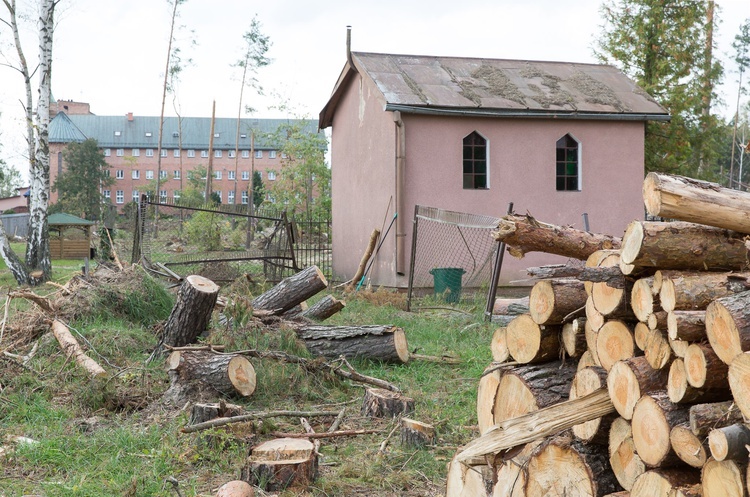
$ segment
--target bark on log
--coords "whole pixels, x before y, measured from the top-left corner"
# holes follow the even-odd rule
[[[179,347],[195,343],[199,335],[208,329],[212,312],[218,296],[219,286],[210,280],[198,275],[190,275],[184,281],[178,292],[176,302],[164,327],[161,343],[171,347]]]
[[[657,329],[665,331],[669,330],[668,329],[668,312],[660,310],[651,314],[647,319],[646,323],[651,330],[655,330]]]
[[[610,320],[604,324],[597,334],[596,343],[596,354],[602,367],[608,372],[617,361],[633,357],[635,352],[635,344],[632,326],[618,320]]]
[[[563,401],[568,398],[571,383],[576,370],[575,365],[570,362],[564,364],[559,361],[554,361],[543,364],[520,366],[505,371],[498,386],[493,413],[495,424],[520,416]]]
[[[586,259],[585,266],[586,269],[595,269],[599,268],[600,263],[611,254],[619,254],[619,250],[611,249],[607,250],[599,250],[594,252]],[[579,278],[584,281],[584,285],[587,295],[590,296],[594,281],[591,281],[584,278]],[[622,275],[621,271],[618,272]],[[610,267],[607,271],[611,269]]]
[[[721,402],[691,405],[689,412],[689,422],[691,431],[697,436],[701,438],[707,437],[711,430],[734,424],[743,422],[743,416],[739,408],[733,400]]]
[[[547,362],[556,359],[560,356],[560,343],[561,325],[540,325],[535,322],[530,315],[520,315],[509,324],[506,330],[506,343],[510,354],[515,361],[524,364]]]
[[[643,185],[643,196],[647,211],[650,215],[683,220],[737,231],[743,233],[750,233],[750,221],[747,215],[747,206],[750,201],[750,193],[723,187],[717,184],[685,177],[651,172],[647,175]]]
[[[85,369],[92,377],[106,375],[106,372],[97,362],[85,355],[77,341],[70,332],[67,326],[57,320],[53,320],[51,327],[53,334],[68,357],[73,357],[78,365]]]
[[[200,381],[210,386],[218,392],[224,395],[237,395],[245,397],[251,396],[256,386],[256,375],[253,367],[246,357],[236,354],[217,354],[206,351],[173,351],[167,359],[167,370],[176,374],[176,382],[181,383],[195,380]]]
[[[716,461],[732,460],[740,462],[747,462],[749,453],[747,447],[750,442],[750,427],[744,424],[739,423],[730,426],[718,428],[713,430],[709,433],[708,439],[711,455]]]
[[[747,469],[747,461],[740,463],[731,460],[717,461],[709,458],[701,473],[703,497],[746,497],[745,477]]]
[[[620,416],[628,420],[632,419],[633,409],[637,401],[644,395],[664,389],[667,383],[669,373],[668,369],[655,370],[651,368],[645,357],[641,356],[618,361],[609,372],[607,380],[608,390],[612,402]]]
[[[381,418],[394,418],[400,415],[413,413],[414,409],[414,399],[384,389],[374,388],[366,388],[361,409],[362,416]]]
[[[705,322],[705,310],[689,311],[680,311],[676,310],[668,313],[667,322],[668,335],[672,339],[678,339],[690,342],[696,342],[701,341],[707,338]]]
[[[512,256],[522,258],[525,253],[537,251],[559,255],[570,258],[581,260],[585,260],[596,250],[619,248],[620,239],[609,235],[595,234],[567,227],[556,226],[539,222],[530,215],[508,215],[501,219],[497,229],[492,233],[496,241],[506,243]]]
[[[507,327],[498,327],[493,333],[490,348],[494,362],[498,362],[501,363],[507,361],[510,357],[510,353],[507,344]]]
[[[729,388],[697,388],[689,384],[687,378],[687,372],[683,359],[677,358],[672,362],[669,370],[670,372],[667,386],[667,390],[670,401],[675,403],[686,404],[700,402],[702,403],[723,401],[732,397]]]
[[[318,321],[323,321],[341,311],[346,306],[345,301],[337,299],[331,295],[327,295],[306,310],[301,313],[302,317]]]
[[[683,222],[657,222],[636,220],[629,224],[623,237],[620,266],[624,274],[629,274],[626,269],[630,266],[666,269],[726,271],[740,270],[746,266],[746,250],[744,246],[743,234],[703,225]]]
[[[606,389],[606,383],[607,373],[605,369],[601,367],[589,367],[578,370],[572,382],[569,397],[570,400],[580,398],[602,389]],[[572,432],[576,438],[586,443],[593,443],[604,445],[608,444],[610,426],[617,417],[615,412],[604,417],[591,420],[573,427]]]
[[[337,326],[329,326],[318,325],[301,327],[297,332],[298,337],[304,341],[307,348],[312,355],[330,358],[337,358],[341,356],[348,358],[364,358],[386,362],[405,363],[409,361],[409,352],[406,338],[403,329],[389,325]]]
[[[485,433],[495,424],[493,412],[496,400],[497,390],[499,384],[503,373],[501,369],[494,368],[491,364],[488,369],[492,368],[490,372],[485,371],[479,381],[477,392],[477,418],[480,435]]]
[[[728,389],[729,385],[727,377],[728,371],[728,365],[722,362],[714,351],[708,344],[700,343],[694,343],[688,347],[684,359],[688,383],[695,388],[709,388]]]
[[[576,358],[580,357],[585,351],[587,346],[585,334],[585,318],[578,318],[570,322],[563,325],[561,336],[562,346],[568,356]]]
[[[646,358],[650,366],[654,369],[662,369],[668,366],[674,355],[669,343],[666,331],[662,331],[657,329],[651,329],[648,333],[643,351]]]
[[[188,425],[194,425],[212,420],[221,417],[239,416],[244,411],[242,407],[234,404],[228,404],[221,402],[223,403],[212,403],[208,404],[204,403],[197,403],[192,406]]]
[[[689,408],[670,402],[665,391],[645,395],[637,402],[633,412],[632,426],[635,449],[645,464],[649,467],[668,467],[678,464],[679,459],[672,449],[670,442],[670,434],[673,427],[688,423]]]
[[[609,282],[601,282],[593,283],[591,290],[591,296],[593,300],[595,308],[605,316],[619,316],[633,315],[629,305],[629,299],[632,287],[633,281],[621,274],[618,279],[616,285]],[[604,268],[615,267],[619,266],[620,255],[617,252],[609,255],[600,262],[600,267]]]
[[[639,476],[646,472],[646,467],[640,457],[636,452],[632,436],[632,432],[631,423],[626,419],[619,417],[614,420],[610,428],[609,437],[609,459],[614,474],[621,486],[628,491],[632,489],[635,482]]]
[[[529,313],[534,322],[541,325],[563,324],[565,317],[584,306],[587,296],[582,281],[568,279],[566,280],[545,280],[537,282],[532,288],[529,298]]]
[[[707,306],[705,320],[707,336],[712,347],[719,358],[727,364],[731,364],[734,358],[743,352],[750,349],[750,290],[718,299]]]
[[[529,296],[520,298],[497,298],[494,303],[492,313],[495,315],[511,315],[515,316],[517,315],[529,313]]]
[[[698,472],[682,468],[667,469],[651,470],[646,472],[637,479],[630,493],[631,497],[669,497],[676,495],[680,492],[687,497],[700,497],[700,489],[699,485],[700,479]]]
[[[735,402],[745,417],[750,419],[750,352],[746,352],[737,356],[732,362],[729,367],[728,376],[731,392]]]
[[[577,260],[567,261],[567,264],[555,264],[533,267],[527,267],[526,272],[529,277],[533,279],[549,279],[572,278],[578,278],[584,268],[584,262]]]
[[[654,277],[647,277],[636,280],[633,285],[630,296],[631,309],[638,320],[645,323],[651,314],[657,310],[658,302],[658,294],[654,294],[652,290],[653,286]]]
[[[705,437],[699,438],[692,432],[687,424],[683,424],[674,427],[670,433],[670,442],[672,449],[683,462],[694,468],[701,468],[707,461],[709,452],[708,445],[708,441]]]
[[[423,448],[429,445],[434,445],[436,441],[436,434],[434,426],[426,423],[404,417],[401,421],[401,444],[413,448]]]
[[[661,306],[665,311],[686,310],[703,310],[714,300],[748,290],[748,273],[733,273],[685,272],[672,275],[664,281],[660,294]]]
[[[308,440],[299,438],[281,438],[265,442],[255,447],[248,458],[241,472],[241,479],[266,491],[279,491],[291,487],[307,488],[314,481],[317,470],[317,455],[314,450],[314,444]]]
[[[284,279],[275,286],[257,297],[252,302],[252,308],[272,311],[276,314],[281,314],[320,292],[328,286],[326,278],[317,266],[311,266],[293,275]]]
[[[526,487],[526,496],[560,495],[584,495],[594,497],[601,497],[620,488],[609,464],[605,446],[587,445],[577,441],[572,441],[567,437],[559,436],[540,446],[539,450],[529,459]]]

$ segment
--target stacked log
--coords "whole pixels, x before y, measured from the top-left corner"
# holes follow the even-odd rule
[[[512,255],[538,249],[586,261],[585,267],[579,262],[541,272],[537,267],[528,274],[552,276],[535,282],[529,297],[528,312],[517,315],[493,336],[493,364],[481,379],[477,399],[481,436],[459,451],[451,464],[453,474],[466,475],[462,468],[473,467],[477,495],[524,497],[551,495],[685,496],[748,495],[750,430],[750,348],[750,245],[744,241],[750,232],[750,195],[704,182],[651,173],[644,183],[644,200],[650,215],[670,217],[674,222],[635,221],[627,227],[620,246],[586,245],[580,241],[581,234],[517,216],[503,220],[496,235],[508,244]],[[589,406],[570,411],[567,403],[584,401],[606,390],[612,408],[602,411]],[[541,421],[554,411],[560,414],[555,431]],[[587,254],[571,254],[570,245],[577,242]],[[448,488],[447,496],[462,495]],[[532,235],[535,223],[542,232]]]

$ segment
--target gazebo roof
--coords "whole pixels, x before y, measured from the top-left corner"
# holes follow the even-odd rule
[[[88,226],[93,225],[96,223],[69,214],[63,213],[56,213],[48,216],[48,226]]]

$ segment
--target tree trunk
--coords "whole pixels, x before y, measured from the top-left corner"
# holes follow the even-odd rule
[[[673,358],[673,352],[668,340],[666,332],[658,329],[651,329],[648,333],[646,339],[644,354],[650,366],[654,369],[663,369],[668,365]]]
[[[594,252],[586,259],[585,268],[590,269],[599,268],[600,264],[611,254],[619,254],[619,250],[610,249],[608,250],[599,250]],[[587,295],[591,295],[594,281],[588,281],[582,278],[584,282],[584,285]],[[619,272],[620,276],[622,273],[620,270]],[[606,272],[609,272],[610,267]],[[617,276],[618,280],[619,276]]]
[[[714,300],[748,290],[748,273],[710,273],[704,272],[674,274],[665,280],[660,291],[661,306],[665,311],[686,310],[703,310]]]
[[[317,321],[323,321],[342,310],[346,305],[344,301],[337,299],[331,295],[328,295],[320,300],[315,304],[302,312],[300,316]]]
[[[229,417],[241,415],[244,411],[242,407],[234,404],[228,404],[221,402],[223,403],[213,403],[209,404],[203,403],[195,403],[192,407],[188,425],[193,425],[206,422],[221,417]]]
[[[733,399],[745,417],[750,419],[750,352],[746,352],[737,356],[732,362],[729,367],[728,377]]]
[[[561,326],[540,325],[533,321],[530,315],[520,315],[509,324],[506,330],[506,341],[509,353],[515,361],[523,364],[547,362],[556,359],[560,356],[560,340]]]
[[[717,428],[731,425],[737,423],[743,422],[743,416],[739,408],[733,400],[721,402],[691,405],[689,412],[689,422],[691,431],[699,438],[703,438],[707,437],[711,430]]]
[[[707,306],[705,320],[707,336],[714,351],[721,360],[727,364],[731,364],[734,358],[743,352],[750,349],[750,290],[718,299]]]
[[[577,280],[543,280],[535,284],[531,291],[529,299],[529,314],[536,324],[545,325],[562,324],[567,315],[585,306],[587,296],[582,282]]]
[[[636,452],[632,436],[632,432],[631,423],[625,419],[621,417],[614,420],[610,428],[609,437],[609,451],[610,463],[614,474],[621,486],[627,490],[631,490],[637,478],[646,471],[646,467],[640,457]]]
[[[605,316],[615,315],[616,316],[632,316],[632,311],[629,305],[629,299],[633,283],[632,280],[620,274],[616,284],[609,282],[597,282],[592,284],[591,293],[595,308]],[[600,263],[600,267],[605,268],[618,266],[620,257],[616,252],[603,259]]]
[[[89,357],[85,355],[78,342],[68,329],[68,327],[58,320],[53,320],[51,327],[52,332],[63,350],[68,357],[73,357],[78,365],[83,368],[93,377],[106,375],[106,371],[95,361]]]
[[[497,229],[493,234],[496,241],[506,243],[512,256],[522,258],[525,253],[538,251],[549,253],[580,260],[585,260],[596,250],[619,248],[620,239],[608,235],[594,234],[571,228],[541,223],[529,215],[508,215],[501,219]]]
[[[268,493],[283,490],[289,487],[298,487],[305,490],[314,480],[317,470],[317,456],[315,452],[313,443],[306,439],[294,438],[279,438],[262,443],[254,448],[241,471],[241,479],[253,485],[259,486]]]
[[[409,352],[406,338],[403,329],[389,325],[337,326],[319,326],[306,326],[297,331],[297,335],[304,341],[307,348],[312,355],[330,358],[337,358],[341,356],[348,358],[364,358],[386,362],[405,363],[409,360]]]
[[[219,288],[215,283],[208,279],[197,275],[190,275],[185,280],[178,293],[175,305],[165,325],[163,333],[162,344],[174,347],[179,347],[195,343],[199,335],[208,329],[212,312],[218,296]]]
[[[479,381],[477,392],[477,417],[480,435],[485,433],[495,424],[493,412],[494,408],[499,384],[503,373],[500,369],[495,368],[490,372],[485,371]],[[494,368],[491,364],[488,368]]]
[[[636,403],[642,396],[666,388],[669,373],[668,369],[655,370],[650,367],[646,358],[641,356],[632,358],[617,362],[609,372],[607,380],[608,390],[613,404],[618,413],[625,419],[631,420]]]
[[[588,395],[598,390],[606,388],[607,371],[601,367],[587,367],[576,372],[576,374],[572,382],[569,397],[572,400]],[[594,443],[604,445],[608,444],[610,425],[618,416],[614,413],[601,418],[597,418],[575,426],[572,429],[573,435],[578,439],[586,443]]]
[[[729,387],[727,376],[728,372],[728,365],[722,362],[713,350],[708,344],[700,343],[694,343],[689,346],[686,352],[685,359],[686,377],[689,384],[695,388],[718,389],[728,389]]]
[[[676,310],[668,313],[667,322],[667,327],[670,338],[683,340],[689,342],[697,342],[707,339],[705,321],[705,310],[691,311],[678,311]]]
[[[633,357],[635,352],[635,344],[632,327],[624,322],[616,320],[610,320],[604,324],[597,334],[596,343],[597,356],[601,365],[608,372],[617,361]]]
[[[529,459],[526,487],[526,497],[540,497],[548,495],[585,495],[595,497],[601,497],[619,488],[609,463],[605,446],[587,445],[561,436],[541,445],[539,450]]]
[[[436,434],[434,426],[415,420],[404,417],[401,421],[401,444],[413,448],[423,448],[429,445],[434,445],[436,441]]]
[[[252,395],[256,387],[256,376],[254,368],[247,358],[238,354],[217,354],[206,351],[173,351],[167,359],[167,370],[176,373],[178,383],[184,383],[188,381],[197,380],[209,385],[215,390],[223,395],[248,397]]]
[[[651,314],[648,318],[646,322],[650,330],[661,330],[668,331],[668,312],[660,310]]]
[[[585,318],[578,318],[570,322],[563,325],[561,336],[562,345],[567,355],[571,357],[578,358],[584,353],[587,347],[585,333]]]
[[[692,467],[696,468],[700,468],[706,463],[708,456],[708,442],[705,437],[701,438],[697,437],[689,428],[686,424],[675,426],[670,433],[670,442],[672,449],[680,459],[682,461]]]
[[[732,460],[740,462],[747,462],[748,458],[748,451],[747,447],[750,442],[750,429],[747,425],[738,423],[733,425],[714,429],[709,434],[708,439],[712,457],[717,461]]]
[[[628,226],[623,237],[620,268],[631,266],[665,269],[729,271],[743,269],[746,264],[746,251],[741,234],[713,227],[683,222],[632,221]],[[622,274],[630,274],[624,270]]]
[[[633,486],[630,495],[632,497],[669,497],[673,495],[681,495],[676,492],[680,492],[686,497],[700,497],[700,476],[697,472],[689,470],[685,468],[676,468],[672,469],[663,469],[647,471],[639,477]]]
[[[378,388],[366,388],[361,409],[362,416],[381,418],[394,418],[403,414],[411,414],[414,410],[414,399],[402,395],[398,393]]]
[[[327,287],[328,284],[326,278],[317,266],[311,266],[285,279],[272,288],[254,299],[252,303],[253,308],[272,311],[276,314],[281,314],[289,309],[315,295]]]
[[[747,460],[742,463],[733,460],[717,461],[710,458],[703,469],[701,474],[703,497],[746,497],[745,477],[747,469]]]
[[[636,403],[633,413],[632,423],[633,439],[637,453],[648,467],[667,467],[678,464],[679,459],[671,448],[670,439],[671,430],[676,426],[687,423],[689,415],[688,408],[670,402],[665,391],[645,395]]]
[[[644,200],[648,214],[708,225],[750,234],[750,221],[747,216],[747,206],[750,201],[750,193],[723,187],[717,184],[684,177],[651,172],[647,175],[643,187]]]
[[[654,277],[647,277],[636,280],[631,291],[630,298],[631,307],[636,318],[642,322],[647,322],[649,317],[657,310],[658,300],[658,295],[652,292]]]
[[[570,362],[563,364],[557,361],[535,365],[519,366],[505,371],[498,386],[494,409],[494,424],[561,402],[568,398],[571,383],[576,370],[575,365]]]

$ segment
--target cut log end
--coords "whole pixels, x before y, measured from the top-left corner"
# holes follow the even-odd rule
[[[698,437],[686,426],[675,426],[670,433],[670,443],[672,448],[680,459],[691,467],[700,468],[706,463],[708,456],[704,441]]]
[[[640,221],[632,221],[627,227],[623,237],[620,253],[620,261],[621,267],[630,265],[638,256],[641,250],[642,244],[644,237],[643,226]]]

